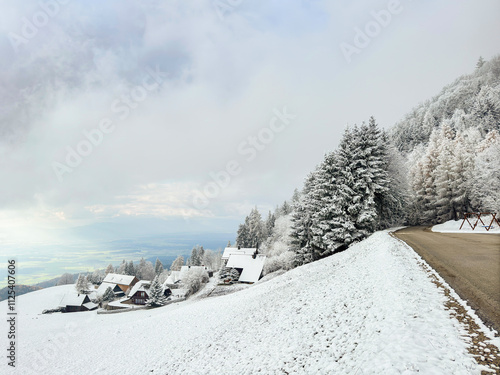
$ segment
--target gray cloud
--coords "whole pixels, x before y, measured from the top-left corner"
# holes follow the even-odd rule
[[[255,203],[267,209],[287,198],[327,150],[334,149],[346,124],[358,123],[373,115],[387,128],[419,102],[435,94],[444,84],[473,69],[479,55],[489,58],[498,52],[500,26],[495,18],[500,8],[498,1],[489,0],[473,3],[449,1],[439,3],[400,1],[401,10],[348,64],[339,47],[341,43],[352,43],[357,30],[373,20],[372,12],[387,9],[389,1],[336,2],[318,1],[305,2],[245,1],[225,12],[222,20],[211,2],[110,1],[103,3],[68,1],[33,36],[13,49],[12,33],[23,36],[24,17],[31,22],[42,9],[37,1],[3,2],[0,18],[0,117],[0,207],[5,217],[34,215],[30,225],[72,225],[110,219],[119,215],[170,217],[190,216],[227,217],[237,221]],[[268,125],[274,111],[285,107],[298,116],[249,163],[237,148]],[[238,160],[243,170],[202,210],[195,213],[191,197],[213,180],[209,174],[222,171],[230,160]],[[105,119],[111,119],[113,131],[103,134],[101,142],[59,181],[54,170],[54,162],[67,165],[68,147],[74,151]],[[151,90],[143,88],[145,76],[152,85],[150,70],[158,67],[165,73],[159,86]],[[143,92],[147,95],[139,101],[133,98]]]

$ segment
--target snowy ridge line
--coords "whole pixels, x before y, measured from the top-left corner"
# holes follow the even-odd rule
[[[497,374],[500,374],[500,338],[495,330],[488,328],[478,316],[473,308],[468,305],[467,301],[463,300],[447,282],[410,246],[404,241],[393,235],[394,230],[388,233],[395,239],[404,244],[407,249],[411,250],[415,258],[420,265],[427,273],[434,284],[443,291],[450,306],[445,305],[450,314],[450,318],[454,320],[463,329],[469,331],[462,336],[468,345],[469,353],[474,356],[476,360],[485,371],[492,371]],[[459,319],[460,313],[457,308],[453,307],[454,302],[464,309],[466,317],[470,319],[476,324],[478,328],[473,327],[469,322],[464,322]],[[481,339],[481,333],[486,339]],[[487,362],[485,357],[489,357]],[[474,331],[471,335],[470,331]]]

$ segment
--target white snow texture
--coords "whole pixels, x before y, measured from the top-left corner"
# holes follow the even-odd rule
[[[460,336],[464,332],[444,307],[445,296],[430,280],[426,272],[418,264],[418,257],[411,248],[393,238],[386,232],[377,232],[366,240],[341,253],[295,269],[275,278],[230,295],[204,299],[196,299],[155,309],[99,316],[94,312],[40,315],[41,309],[55,307],[64,293],[74,286],[55,287],[20,296],[18,300],[18,360],[16,369],[1,373],[32,374],[130,374],[336,374],[479,374],[481,368],[467,351],[466,344]],[[7,306],[4,300],[0,305],[0,311],[6,311]]]

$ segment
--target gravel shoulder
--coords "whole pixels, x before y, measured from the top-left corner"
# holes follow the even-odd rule
[[[395,232],[394,235],[408,244],[433,268],[440,274],[452,288],[476,310],[478,316],[490,327],[500,332],[500,235],[492,234],[480,234],[440,233],[431,232],[430,227],[408,227]]]

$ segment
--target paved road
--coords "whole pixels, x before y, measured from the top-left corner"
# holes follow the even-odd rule
[[[466,300],[488,326],[492,327],[500,332],[500,234],[473,234],[439,233],[431,232],[429,227],[408,227],[395,232],[395,236],[401,239],[410,245],[430,266],[434,268],[461,297]]]

